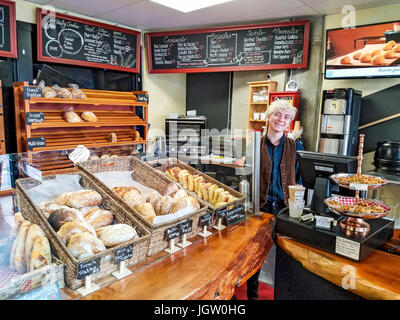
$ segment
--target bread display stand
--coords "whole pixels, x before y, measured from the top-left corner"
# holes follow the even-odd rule
[[[79,260],[74,257],[61,239],[50,225],[45,216],[41,213],[36,204],[29,196],[27,192],[28,190],[41,184],[42,183],[31,178],[18,179],[16,182],[16,191],[19,202],[19,206],[24,218],[39,225],[43,230],[48,238],[52,247],[54,248],[55,254],[65,265],[64,271],[65,275],[65,281],[68,287],[74,290],[85,286],[81,294],[86,294],[91,290],[96,288],[94,281],[105,277],[120,269],[119,260],[116,264],[116,250],[121,250],[131,245],[133,246],[133,252],[125,261],[125,265],[131,266],[137,264],[145,259],[149,244],[150,236],[149,232],[140,221],[133,219],[130,214],[111,197],[105,190],[101,188],[82,172],[67,175],[80,175],[80,185],[85,189],[90,189],[96,191],[101,195],[103,200],[100,207],[110,211],[114,213],[116,223],[122,223],[127,224],[135,228],[139,236],[137,239],[128,241],[100,252],[88,258]],[[51,180],[56,178],[56,176],[44,176],[43,181]]]
[[[175,242],[186,234],[186,239],[190,239],[198,235],[201,230],[199,223],[199,218],[207,212],[207,206],[205,202],[200,200],[200,209],[196,211],[171,221],[158,224],[151,223],[147,220],[134,208],[130,206],[103,182],[94,175],[97,173],[111,171],[130,171],[132,180],[146,187],[154,189],[164,196],[166,191],[172,187],[176,188],[177,184],[158,171],[135,157],[126,157],[118,157],[111,159],[88,161],[76,164],[78,171],[86,174],[94,182],[117,201],[134,219],[140,221],[147,229],[150,233],[150,240],[149,249],[147,255],[150,256],[165,250],[169,253],[173,253],[182,248],[176,246]],[[179,230],[187,221],[191,222],[188,232]],[[186,246],[187,242],[183,241]],[[171,242],[172,238],[175,241]]]
[[[119,270],[112,273],[112,275],[118,279],[121,279],[133,273],[128,269],[125,266],[125,261],[121,261],[119,264]]]
[[[225,228],[227,227],[223,225],[222,226],[222,222],[223,218],[221,217],[220,217],[215,220],[217,220],[217,224],[214,225],[213,228],[219,231],[224,229]]]
[[[100,287],[100,286],[94,283],[92,283],[92,275],[88,275],[90,276],[86,276],[84,282],[85,280],[85,286],[77,289],[78,292],[83,296],[87,295],[101,288]]]

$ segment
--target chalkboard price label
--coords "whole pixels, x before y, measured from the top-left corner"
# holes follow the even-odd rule
[[[181,235],[181,233],[179,225],[178,225],[171,227],[167,229],[166,230],[166,237],[167,241],[177,238],[179,238]]]
[[[33,138],[28,138],[27,141],[28,150],[33,150],[33,148],[46,147],[46,141],[44,137],[35,137]]]
[[[23,90],[24,99],[29,99],[32,97],[42,97],[42,88],[40,87],[33,87],[25,86],[24,85]]]
[[[17,58],[16,21],[16,17],[15,2],[11,1],[7,1],[1,0],[0,3],[0,56]]]
[[[149,98],[147,94],[136,94],[137,98],[138,98],[138,102],[143,102],[147,103],[149,102]]]
[[[212,221],[212,213],[210,212],[200,217],[200,226],[203,227],[211,225]]]
[[[114,264],[117,264],[121,262],[122,261],[129,259],[133,257],[133,244],[129,244],[131,245],[115,250],[114,253]]]
[[[77,279],[80,280],[84,279],[87,276],[100,272],[100,257],[98,258],[81,263],[77,266]]]
[[[180,223],[179,224],[180,233],[183,234],[187,234],[191,232],[192,231],[192,227],[193,221],[191,220],[186,220]]]
[[[29,125],[33,123],[43,123],[44,121],[44,113],[42,112],[27,112],[26,115],[26,124]]]
[[[226,212],[226,216],[225,214],[227,225],[229,226],[245,218],[246,217],[244,209],[244,207],[240,205],[240,206],[234,208]]]

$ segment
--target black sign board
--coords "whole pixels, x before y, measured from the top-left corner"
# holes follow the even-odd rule
[[[227,211],[225,215],[226,221],[228,226],[229,226],[245,218],[246,216],[244,209],[244,207],[240,205],[232,209]]]
[[[191,220],[185,220],[179,223],[180,232],[183,236],[183,234],[187,234],[191,232],[192,230],[193,221]]]
[[[33,123],[43,123],[44,121],[44,113],[42,112],[27,112],[26,115],[26,124],[29,125]]]
[[[147,103],[149,102],[149,98],[147,94],[136,94],[137,97],[139,102],[143,102]]]
[[[28,150],[33,150],[33,148],[38,148],[47,146],[46,145],[46,141],[44,137],[36,137],[32,138],[28,138],[27,140],[27,144]]]
[[[86,66],[138,73],[140,72],[140,43],[141,33],[137,31],[61,14],[57,13],[53,14],[44,14],[40,8],[37,8],[38,56],[38,61],[43,61]]]
[[[169,32],[150,33],[146,35],[147,41],[149,69],[150,73],[233,71],[250,70],[281,69],[306,68],[308,61],[308,48],[310,20],[275,23],[243,26]]]
[[[176,225],[176,226],[171,227],[167,229],[166,230],[166,239],[167,241],[171,240],[175,238],[179,238],[181,234],[181,230],[179,226],[180,225]]]
[[[29,99],[32,97],[42,97],[42,89],[41,87],[37,87],[25,86],[24,85],[23,90],[24,99]]]
[[[210,212],[200,217],[200,226],[202,227],[211,225],[212,221],[212,213]]]
[[[0,2],[0,56],[17,58],[16,37],[16,25],[15,4],[16,3],[12,1],[2,0]]]
[[[129,259],[133,257],[133,244],[129,244],[131,245],[121,248],[120,248],[114,251],[114,264],[117,264],[122,261]]]
[[[97,273],[100,271],[100,261],[101,257],[95,259],[87,261],[83,263],[78,264],[77,269],[77,279],[79,280],[83,279],[87,276]]]

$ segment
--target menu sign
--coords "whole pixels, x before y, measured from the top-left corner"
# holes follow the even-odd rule
[[[278,23],[197,30],[169,32],[150,33],[146,34],[149,69],[149,73],[170,73],[227,71],[307,68],[310,20],[303,20]]]
[[[138,73],[140,72],[140,32],[105,24],[57,13],[53,15],[42,13],[42,9],[37,8],[38,57],[38,60],[43,61],[86,66]]]
[[[4,0],[0,0],[0,56],[8,57],[12,57],[17,58],[16,32],[16,21],[15,6],[15,2],[11,1]]]

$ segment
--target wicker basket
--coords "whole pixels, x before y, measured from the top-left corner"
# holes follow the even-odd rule
[[[199,218],[206,213],[207,207],[205,201],[199,201],[200,205],[200,209],[192,213],[165,223],[161,223],[155,225],[146,220],[139,212],[130,206],[113,191],[108,187],[93,174],[108,171],[132,171],[131,177],[135,181],[142,184],[147,187],[155,189],[162,194],[173,185],[176,186],[176,184],[159,172],[155,170],[138,159],[134,157],[118,157],[116,158],[83,162],[77,164],[78,170],[86,174],[107,192],[122,206],[131,213],[132,217],[141,222],[147,227],[151,234],[149,248],[147,255],[150,256],[167,248],[168,244],[166,237],[166,230],[185,220],[192,220],[192,231],[186,235],[187,239],[197,236],[202,229],[199,222]]]
[[[162,172],[165,177],[172,181],[174,181],[168,178],[164,172],[168,169],[174,167],[179,167],[182,169],[186,169],[190,174],[203,176],[206,182],[218,185],[218,187],[225,189],[225,190],[238,199],[218,208],[209,202],[203,200],[207,205],[209,209],[213,214],[213,222],[215,223],[216,218],[219,211],[223,211],[232,206],[234,209],[245,202],[245,196],[241,193],[223,184],[219,181],[207,175],[185,163],[176,158],[168,158],[166,159],[161,159],[149,161],[146,163],[158,171]],[[190,191],[186,189],[186,191],[199,200],[197,193]],[[182,187],[179,182],[175,182]]]
[[[18,179],[16,182],[16,191],[19,198],[20,206],[20,210],[25,218],[39,225],[44,230],[52,245],[58,258],[65,263],[65,279],[67,286],[72,289],[76,289],[84,285],[84,279],[77,280],[78,270],[78,265],[100,257],[100,271],[92,275],[92,280],[94,281],[110,274],[118,269],[119,265],[113,263],[114,251],[127,246],[133,244],[133,256],[125,261],[126,266],[137,264],[145,259],[148,248],[150,235],[148,231],[139,221],[132,219],[131,215],[112,198],[105,190],[101,188],[82,172],[71,174],[74,175],[79,174],[81,178],[80,182],[83,188],[94,190],[101,194],[103,201],[100,207],[113,212],[117,223],[122,223],[127,224],[135,228],[140,238],[134,240],[128,241],[85,259],[79,260],[72,256],[66,246],[54,230],[50,225],[47,220],[27,194],[26,191],[40,184],[40,182],[30,178]],[[47,176],[42,179],[45,180],[54,179],[56,176]]]
[[[1,288],[0,293],[0,300],[13,299],[21,295],[39,287],[53,284],[57,283],[59,289],[64,288],[65,284],[64,277],[64,265],[61,261],[54,257],[53,258],[53,263],[49,265],[45,266],[41,268],[25,274],[19,275],[11,279],[10,283],[5,287]]]

